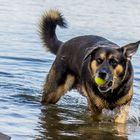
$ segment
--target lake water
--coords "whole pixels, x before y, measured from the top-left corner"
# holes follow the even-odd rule
[[[29,140],[64,139],[105,140],[140,140],[140,62],[140,47],[137,53],[132,59],[135,73],[134,84],[134,95],[130,110],[128,121],[126,125],[117,125],[107,122],[94,123],[91,119],[87,107],[86,99],[80,95],[75,90],[68,93],[55,105],[44,106],[40,104],[42,86],[53,61],[55,56],[46,51],[42,46],[38,33],[38,26],[40,17],[45,10],[52,9],[58,9],[63,13],[67,20],[69,25],[68,29],[58,29],[57,34],[62,41],[65,41],[79,35],[94,34],[103,36],[121,45],[136,41],[140,39],[140,1],[136,0],[131,1],[129,0],[91,0],[87,1],[83,0],[68,1],[60,0],[26,0],[22,1],[16,0],[0,0],[0,132],[4,133],[12,137],[12,140]]]

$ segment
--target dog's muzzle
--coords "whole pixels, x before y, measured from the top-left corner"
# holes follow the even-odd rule
[[[102,79],[104,79],[106,82],[102,85],[96,85],[98,86],[98,90],[102,93],[105,93],[112,89],[113,81],[112,74],[107,72],[104,70],[100,70],[99,73],[98,71],[96,75]]]
[[[98,90],[102,93],[105,93],[112,89],[112,83],[113,85],[112,79],[111,81],[107,81],[104,85],[98,86]]]

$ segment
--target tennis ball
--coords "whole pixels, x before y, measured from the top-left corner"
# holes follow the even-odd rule
[[[107,82],[103,79],[98,77],[95,77],[95,80],[96,84],[100,86],[105,84]]]

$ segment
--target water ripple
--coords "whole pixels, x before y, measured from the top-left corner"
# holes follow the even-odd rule
[[[103,139],[105,138],[109,140],[117,139],[121,140],[135,139],[139,139],[140,135],[139,136],[140,129],[139,125],[140,119],[140,101],[139,97],[140,85],[139,87],[140,79],[140,69],[139,60],[140,48],[132,60],[135,74],[134,81],[134,95],[129,115],[128,122],[126,126],[123,125],[117,126],[110,122],[104,122],[96,123],[92,121],[89,111],[87,108],[87,100],[75,91],[68,92],[56,105],[43,106],[40,104],[42,87],[46,76],[54,60],[55,56],[45,51],[45,50],[42,46],[38,33],[38,26],[41,14],[46,10],[54,8],[60,9],[64,14],[69,23],[69,28],[66,30],[62,30],[58,28],[57,33],[59,38],[63,41],[65,41],[75,36],[89,34],[95,34],[103,36],[121,45],[122,45],[139,40],[140,34],[140,2],[137,0],[130,1],[126,0],[116,0],[112,1],[100,0],[89,0],[87,3],[85,0],[73,1],[65,1],[61,0],[57,1],[43,0],[36,1],[32,0],[26,0],[22,1],[16,0],[8,1],[10,0],[0,0],[0,65],[0,131],[11,136],[13,140],[29,140],[34,139],[38,140],[53,139]]]
[[[31,61],[35,62],[33,61],[38,62],[44,63],[48,61],[46,60],[37,59],[29,58],[25,58],[19,57],[5,56],[0,56],[0,59],[5,59],[12,60],[25,61],[30,61],[33,62]]]

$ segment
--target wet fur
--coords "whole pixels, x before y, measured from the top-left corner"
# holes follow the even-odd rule
[[[133,93],[133,71],[131,61],[127,61],[126,57],[124,53],[126,53],[125,46],[123,50],[116,44],[102,37],[90,35],[84,36],[80,36],[72,39],[64,43],[62,41],[58,40],[55,31],[57,25],[62,27],[66,27],[66,23],[62,15],[57,11],[51,10],[44,15],[40,23],[40,35],[45,47],[49,50],[54,54],[56,54],[56,58],[50,70],[45,82],[43,91],[42,102],[46,104],[52,103],[56,103],[60,98],[62,96],[68,91],[72,89],[77,89],[82,95],[86,96],[91,110],[94,118],[99,119],[103,108],[111,109],[111,110],[117,107],[119,108],[118,114],[125,114],[122,120],[119,117],[121,116],[116,116],[116,122],[125,123],[126,119],[128,113],[121,112],[121,107],[129,106]],[[97,51],[101,55],[100,51],[103,46],[105,52],[110,52],[110,54],[117,55],[119,54],[120,60],[119,65],[112,69],[113,76],[116,83],[113,83],[114,88],[110,93],[110,91],[104,94],[100,93],[95,82],[93,78],[96,71],[99,67],[96,63],[96,58],[95,58]],[[105,57],[110,58],[105,53]],[[139,42],[137,44],[133,44],[138,46]],[[106,50],[109,48],[110,50]],[[103,53],[102,56],[103,58]]]

